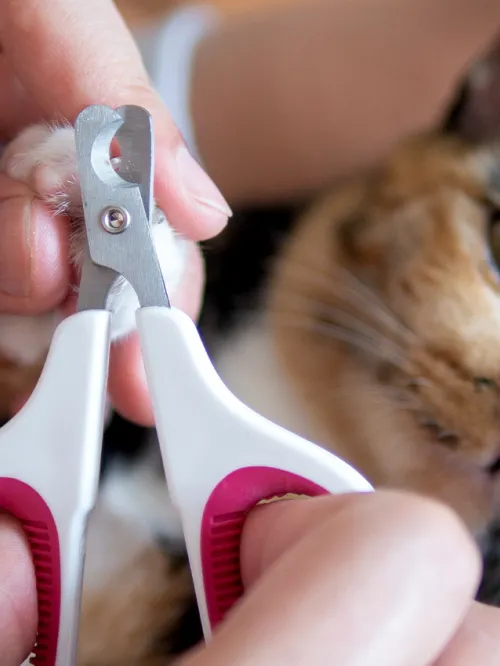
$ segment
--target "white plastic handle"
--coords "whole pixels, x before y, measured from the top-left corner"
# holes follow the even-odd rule
[[[56,330],[42,375],[31,397],[21,411],[0,430],[0,507],[16,515],[26,531],[33,551],[37,581],[39,611],[38,642],[32,663],[47,666],[69,666],[75,663],[80,607],[85,536],[88,517],[95,503],[99,476],[109,352],[109,313],[102,311],[89,311],[74,315],[63,321]]]
[[[229,547],[229,542],[222,539],[224,529],[237,533],[238,512],[232,512],[231,502],[240,503],[249,499],[245,485],[250,482],[254,504],[268,495],[286,489],[293,491],[295,479],[307,482],[330,493],[361,492],[371,491],[372,487],[356,470],[326,450],[299,437],[258,415],[238,400],[221,381],[209,359],[195,325],[188,316],[176,309],[144,308],[137,311],[138,326],[169,490],[181,516],[205,637],[210,636],[215,616],[221,616],[215,608],[216,599],[206,600],[211,585],[206,579],[208,571],[212,570],[205,560],[213,555],[202,552],[204,539],[210,550],[205,520],[207,508],[214,500],[214,491],[225,493],[224,483],[229,486],[239,470],[240,476],[225,497],[227,511],[214,528],[221,544]],[[261,478],[263,495],[259,496]]]

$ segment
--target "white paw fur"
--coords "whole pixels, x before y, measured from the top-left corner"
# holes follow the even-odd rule
[[[5,149],[0,159],[0,171],[30,186],[51,208],[55,214],[65,213],[72,219],[74,227],[71,237],[71,257],[76,266],[81,265],[84,249],[85,238],[78,176],[74,130],[69,126],[53,126],[42,124],[24,129]],[[0,316],[0,351],[9,358],[22,364],[32,363],[34,358],[39,359],[46,350],[55,329],[62,316],[57,312],[43,317]],[[160,209],[155,208],[153,214],[152,233],[168,293],[174,293],[180,283],[186,263],[187,243],[169,225]],[[111,336],[113,341],[124,337],[136,328],[135,311],[140,306],[132,286],[124,280],[110,292],[108,305],[112,313]]]

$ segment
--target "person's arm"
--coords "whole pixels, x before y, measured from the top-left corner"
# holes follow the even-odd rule
[[[437,122],[452,97],[466,66],[486,49],[500,30],[500,4],[495,0],[312,0],[258,16],[230,21],[206,37],[197,50],[192,81],[192,109],[198,147],[206,167],[233,206],[302,195],[379,158],[401,135],[429,127]]]

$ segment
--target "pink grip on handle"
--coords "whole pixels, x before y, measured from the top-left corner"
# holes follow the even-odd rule
[[[243,528],[247,515],[260,501],[285,495],[289,493],[313,496],[328,494],[326,490],[306,479],[294,474],[268,467],[249,467],[234,471],[219,483],[212,493],[205,507],[201,529],[201,556],[208,613],[212,629],[223,620],[226,614],[243,594],[240,566],[240,545]]]
[[[36,641],[30,663],[36,666],[54,666],[56,660],[59,626],[61,596],[60,561],[60,552],[57,528],[50,510],[41,496],[30,486],[21,481],[11,478],[0,478],[0,510],[10,514],[19,521],[24,530],[30,545],[35,569],[38,605],[38,624]]]

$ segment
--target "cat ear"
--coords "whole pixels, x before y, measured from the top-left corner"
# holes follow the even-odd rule
[[[444,124],[444,131],[458,135],[466,140],[478,143],[487,142],[500,137],[500,43],[497,43],[487,55],[471,67],[457,98]]]

